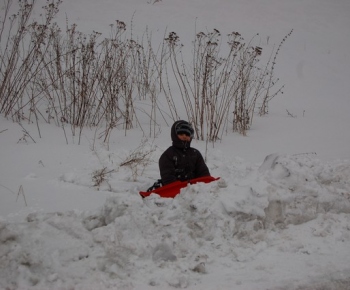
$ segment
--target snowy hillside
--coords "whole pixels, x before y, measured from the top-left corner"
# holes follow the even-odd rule
[[[148,122],[127,132],[114,128],[107,143],[98,137],[104,128],[84,130],[80,141],[67,131],[67,141],[62,129],[51,124],[40,124],[40,137],[36,124],[22,123],[23,128],[0,115],[0,289],[285,289],[350,289],[350,149],[350,113],[350,81],[350,32],[350,2],[346,0],[294,2],[286,0],[250,1],[173,1],[122,0],[114,1],[71,0],[62,3],[57,19],[60,25],[65,26],[66,17],[85,33],[96,31],[108,33],[110,23],[118,19],[133,24],[133,34],[142,36],[147,26],[156,43],[163,38],[165,29],[178,32],[184,43],[191,44],[195,25],[197,30],[219,29],[223,34],[238,31],[248,38],[259,32],[260,45],[268,50],[275,45],[293,28],[293,33],[283,47],[277,62],[276,73],[285,86],[284,94],[272,99],[268,116],[257,117],[246,137],[230,131],[215,145],[193,139],[192,146],[204,153],[211,175],[222,178],[214,183],[189,185],[174,199],[163,199],[155,195],[142,199],[137,192],[147,189],[159,177],[158,158],[170,144],[170,127],[160,120],[156,138],[147,137]],[[139,148],[149,154],[145,162],[134,167],[120,166]],[[45,2],[37,0],[38,8]]]

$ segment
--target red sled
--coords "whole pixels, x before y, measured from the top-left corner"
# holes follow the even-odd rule
[[[147,192],[140,191],[139,194],[140,194],[142,198],[144,198],[152,194],[153,193],[157,194],[161,197],[166,198],[173,198],[178,194],[179,194],[181,189],[186,187],[189,184],[195,184],[200,182],[207,183],[220,179],[220,177],[204,176],[206,177],[201,177],[197,178],[187,181],[176,181],[169,184]]]

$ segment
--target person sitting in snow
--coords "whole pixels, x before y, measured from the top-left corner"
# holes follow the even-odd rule
[[[162,154],[159,160],[159,166],[162,186],[178,180],[181,181],[187,181],[196,178],[210,176],[209,170],[201,154],[197,149],[190,147],[194,132],[193,127],[187,121],[179,120],[172,125],[171,132],[172,145]]]

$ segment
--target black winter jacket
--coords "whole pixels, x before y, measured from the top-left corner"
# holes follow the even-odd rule
[[[178,180],[184,181],[199,177],[210,176],[209,169],[205,163],[201,153],[196,149],[189,146],[191,142],[187,142],[181,141],[178,137],[175,132],[175,126],[177,122],[175,122],[171,129],[172,146],[169,147],[161,156],[159,160],[159,166],[161,178],[163,185],[165,185]]]

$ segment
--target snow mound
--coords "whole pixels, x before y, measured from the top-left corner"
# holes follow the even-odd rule
[[[260,167],[259,172],[263,174],[269,185],[266,189],[268,196],[269,204],[265,211],[265,219],[267,223],[300,224],[316,218],[318,214],[330,212],[337,214],[344,213],[350,213],[350,184],[349,180],[350,174],[350,164],[345,162],[335,165],[326,165],[306,154],[291,156],[281,156],[273,154],[268,156]]]
[[[273,285],[286,285],[284,289],[295,289],[299,284],[305,286],[329,271],[330,265],[335,271],[344,269],[349,263],[347,252],[350,245],[350,182],[350,163],[323,164],[312,156],[306,155],[287,156],[274,154],[268,156],[260,167],[239,173],[240,177],[211,183],[190,185],[173,199],[163,199],[154,194],[144,199],[139,198],[137,192],[118,194],[107,199],[105,205],[93,212],[35,213],[28,216],[26,222],[18,223],[0,222],[0,288],[15,289],[103,289],[115,287],[119,289],[144,289],[150,287],[194,288],[197,283],[205,283],[211,290],[210,277],[222,275],[223,287],[234,284],[235,289],[259,289]],[[246,276],[248,272],[255,272],[254,278],[244,283],[237,278]],[[237,169],[227,161],[228,176],[237,175]],[[305,268],[305,264],[309,265],[318,276],[314,277],[300,270]],[[226,271],[217,273],[218,265],[224,266]],[[293,255],[293,266],[289,267],[288,260]],[[337,254],[331,251],[332,246],[338,248]],[[323,258],[327,258],[328,264],[323,264]],[[297,275],[301,282],[292,278]]]

